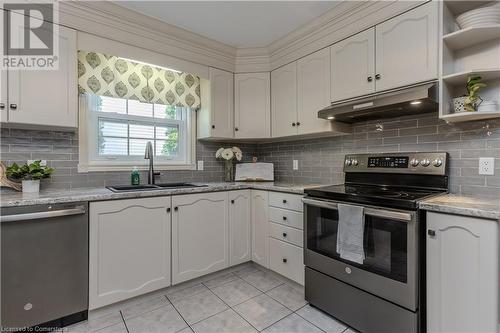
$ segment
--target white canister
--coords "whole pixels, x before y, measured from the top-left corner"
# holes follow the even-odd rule
[[[498,112],[498,106],[497,101],[485,100],[478,106],[478,112]]]
[[[22,180],[22,189],[23,193],[35,193],[39,192],[40,186],[40,180]]]

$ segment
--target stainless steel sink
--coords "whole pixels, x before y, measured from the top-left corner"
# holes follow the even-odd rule
[[[165,184],[147,185],[140,185],[110,186],[105,187],[114,192],[120,193],[121,192],[149,191],[159,190],[166,189],[189,188],[198,187],[204,187],[208,185],[197,185],[189,183],[163,183]]]

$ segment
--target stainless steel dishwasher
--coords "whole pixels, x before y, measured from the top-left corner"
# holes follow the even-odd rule
[[[49,327],[62,327],[87,318],[88,302],[88,203],[76,203],[5,208],[1,210],[0,224],[1,230],[1,325],[4,330],[8,329],[40,326]]]

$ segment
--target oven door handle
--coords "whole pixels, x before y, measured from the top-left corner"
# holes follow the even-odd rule
[[[393,211],[380,209],[368,208],[364,208],[364,213],[369,216],[385,218],[403,221],[407,221],[409,222],[413,220],[413,214],[404,212]],[[315,200],[307,198],[301,198],[304,204],[313,206],[321,208],[329,209],[338,210],[338,204],[334,202],[330,202],[321,200]]]

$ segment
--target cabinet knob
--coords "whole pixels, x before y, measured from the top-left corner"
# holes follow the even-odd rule
[[[288,203],[287,202],[286,198],[285,200],[284,198],[282,202],[284,203],[282,204],[284,204]]]
[[[167,213],[169,213],[171,212],[171,208],[169,208],[171,207],[167,208],[166,212],[167,210]]]
[[[283,263],[287,263],[287,259],[285,258],[282,259]]]
[[[429,236],[434,237],[436,235],[435,230],[431,230],[429,229],[427,233],[428,233]]]
[[[178,211],[178,207],[174,207],[174,211]]]
[[[15,110],[17,109],[17,104],[10,104],[10,109]]]
[[[298,127],[299,126],[302,124],[299,122],[296,123]]]
[[[283,232],[285,233],[282,233],[282,236],[286,238],[287,237],[287,233]]]
[[[235,131],[238,131],[239,130],[238,127],[235,127]]]
[[[373,80],[372,76],[368,76],[370,77],[367,77],[367,81],[370,82],[374,81]]]
[[[295,127],[296,125],[295,121],[294,123],[293,121],[292,126]]]
[[[375,77],[375,79],[379,80],[381,77],[381,75],[380,74],[376,74]]]
[[[211,128],[214,129],[215,129],[215,125],[212,125]]]
[[[0,103],[0,110],[4,110],[5,108],[5,103]]]
[[[236,202],[233,200],[231,200],[231,204],[234,204]]]
[[[286,221],[287,219],[287,217],[285,216],[283,216],[283,220]]]

